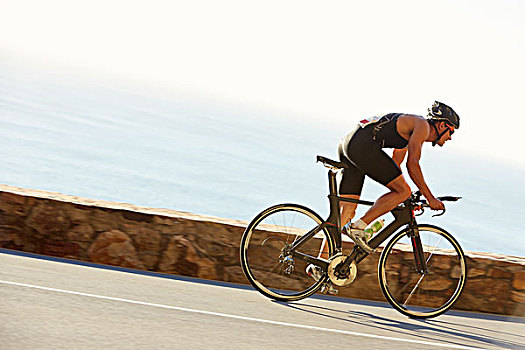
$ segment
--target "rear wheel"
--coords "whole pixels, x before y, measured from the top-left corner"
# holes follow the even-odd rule
[[[281,204],[269,208],[257,215],[245,230],[242,238],[240,250],[240,259],[244,273],[249,281],[259,292],[272,299],[283,301],[290,301],[302,299],[315,293],[328,278],[325,272],[317,282],[306,273],[306,268],[309,264],[297,254],[286,254],[287,249],[297,240],[323,222],[319,215],[305,207],[293,204]],[[330,256],[334,253],[334,246],[332,238],[326,229],[322,229],[313,237],[308,240],[295,251],[313,257],[317,257],[325,242],[327,242]]]
[[[430,225],[419,225],[418,229],[423,251],[423,255],[427,265],[427,271],[420,271],[416,266],[415,255],[409,229],[400,232],[386,245],[381,255],[379,263],[379,282],[385,297],[394,308],[406,315],[413,318],[428,318],[437,316],[447,311],[458,299],[464,287],[467,274],[467,266],[465,256],[458,242],[446,231],[438,227]]]

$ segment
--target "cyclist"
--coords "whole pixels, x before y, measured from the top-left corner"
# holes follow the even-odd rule
[[[443,103],[436,101],[428,111],[427,119],[417,115],[400,113],[392,113],[361,120],[357,127],[340,142],[338,149],[340,161],[344,163],[349,167],[342,170],[342,176],[339,186],[339,195],[346,198],[359,199],[363,186],[365,175],[387,187],[390,191],[379,198],[369,210],[355,222],[349,222],[355,217],[356,203],[341,202],[340,210],[342,231],[346,234],[365,251],[373,251],[367,244],[364,231],[369,224],[384,214],[389,212],[411,195],[411,190],[404,177],[400,168],[401,164],[408,153],[406,166],[410,177],[428,202],[429,206],[434,210],[443,209],[443,203],[434,197],[423,176],[419,163],[423,142],[430,142],[434,145],[443,146],[451,137],[455,130],[459,128],[459,117],[453,109]],[[307,269],[308,274],[317,279],[322,275],[317,266],[309,265]],[[320,257],[329,258],[326,244],[320,253]],[[384,152],[382,148],[394,148],[392,158]]]

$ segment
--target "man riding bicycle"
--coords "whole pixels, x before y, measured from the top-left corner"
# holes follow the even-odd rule
[[[349,167],[342,170],[342,176],[339,186],[339,196],[359,200],[362,191],[365,175],[387,187],[390,191],[379,198],[369,210],[359,219],[351,224],[358,203],[342,202],[340,208],[342,232],[346,234],[358,245],[368,253],[372,250],[367,244],[364,231],[369,224],[384,214],[389,212],[411,195],[411,190],[402,173],[400,166],[408,152],[407,167],[409,176],[426,199],[431,209],[436,210],[444,209],[443,203],[432,194],[423,176],[419,163],[423,142],[430,142],[434,145],[443,146],[451,137],[455,130],[459,128],[459,116],[451,107],[436,101],[429,110],[428,119],[417,115],[398,113],[392,113],[361,120],[357,127],[340,141],[338,150],[340,161]],[[317,279],[322,275],[317,266],[311,265],[307,269],[308,274]],[[394,148],[392,157],[388,156],[382,148]],[[329,258],[325,246],[320,253],[321,258]]]

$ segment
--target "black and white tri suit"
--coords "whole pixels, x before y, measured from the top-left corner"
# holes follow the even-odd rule
[[[408,144],[408,140],[402,137],[397,130],[397,120],[405,113],[391,113],[382,116],[363,120],[357,128],[343,138],[339,145],[338,151],[340,160],[350,167],[342,170],[342,177],[339,186],[339,194],[345,194],[360,195],[362,190],[365,176],[366,175],[385,186],[401,174],[401,170],[391,157],[382,150],[384,148],[394,148],[398,149],[405,148]]]

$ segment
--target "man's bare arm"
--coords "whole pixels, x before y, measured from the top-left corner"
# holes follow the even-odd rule
[[[396,164],[400,167],[401,167],[401,164],[403,161],[407,152],[407,148],[402,148],[404,149],[394,149],[393,153],[392,158]]]
[[[427,122],[423,120],[414,120],[414,128],[407,147],[408,149],[407,167],[409,175],[424,196],[428,201],[432,209],[442,209],[443,204],[434,197],[424,179],[419,162],[421,155],[421,151],[423,143],[427,139],[430,132],[430,128]]]

